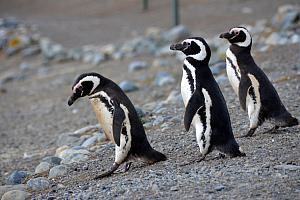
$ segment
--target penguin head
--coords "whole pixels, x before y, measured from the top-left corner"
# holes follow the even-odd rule
[[[194,38],[189,38],[184,40],[180,43],[172,44],[170,47],[171,50],[182,51],[187,57],[191,57],[195,59],[196,60],[203,62],[209,62],[211,54],[211,52],[210,48],[207,43],[203,38],[199,37],[192,37]]]
[[[234,44],[240,47],[247,47],[251,48],[252,42],[252,38],[249,32],[246,28],[242,27],[235,27],[231,29],[229,30],[231,31],[223,33],[218,37],[225,39],[226,39],[232,44]]]
[[[96,73],[92,72],[93,73],[86,73],[79,75],[77,79],[75,81],[72,87],[72,94],[69,98],[68,101],[68,105],[71,106],[78,98],[93,94],[96,88],[100,85],[102,77],[102,76]]]

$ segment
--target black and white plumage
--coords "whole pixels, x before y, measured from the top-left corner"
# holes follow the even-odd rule
[[[96,73],[86,73],[80,75],[76,80],[72,88],[73,92],[68,101],[68,105],[70,106],[80,97],[88,96],[93,107],[93,109],[101,126],[102,127],[107,138],[115,144],[115,160],[114,164],[110,170],[96,177],[96,178],[100,178],[111,175],[119,166],[131,157],[137,157],[150,164],[160,161],[166,160],[166,156],[152,148],[148,141],[142,124],[132,103],[119,86],[112,81]]]
[[[248,116],[250,121],[250,130],[243,136],[252,136],[259,125],[260,126],[265,120],[269,120],[275,125],[274,129],[281,127],[286,127],[298,125],[298,120],[289,113],[281,101],[279,96],[273,85],[265,74],[256,64],[251,54],[252,38],[248,30],[243,27],[235,27],[228,32],[221,34],[220,37],[228,40],[231,44],[226,53],[226,68],[228,77],[231,84],[240,101],[241,107],[248,112]]]
[[[202,155],[201,161],[205,156],[215,148],[220,151],[233,157],[238,156],[244,156],[245,154],[241,152],[232,132],[231,121],[224,98],[216,82],[208,65],[211,54],[210,48],[204,39],[199,37],[195,37],[184,40],[180,43],[171,45],[169,49],[173,50],[182,51],[186,56],[183,66],[183,74],[181,84],[181,92],[186,109],[184,117],[184,124],[187,131],[188,131],[192,123],[196,130],[196,139]]]

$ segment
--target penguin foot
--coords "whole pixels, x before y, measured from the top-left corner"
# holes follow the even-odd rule
[[[245,137],[249,137],[253,136],[254,132],[255,132],[256,128],[253,128],[251,129],[245,134],[239,137],[241,138]]]
[[[190,164],[203,161],[205,159],[206,155],[203,156],[202,155],[199,159],[193,160],[191,160],[187,162],[185,162],[179,165],[179,166],[183,167],[182,166],[190,165]]]
[[[118,169],[119,165],[120,164],[114,163],[110,170],[101,174],[96,176],[95,178],[94,176],[94,180],[101,179],[105,177],[110,176],[112,174]]]
[[[262,133],[265,134],[269,134],[270,133],[271,134],[275,132],[279,129],[279,128],[280,127],[275,125],[274,127]]]

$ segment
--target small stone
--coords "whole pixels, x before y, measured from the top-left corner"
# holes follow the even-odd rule
[[[175,80],[171,74],[167,72],[159,72],[156,76],[155,81],[154,79],[155,85],[159,86],[163,86],[169,84],[171,84],[175,82]]]
[[[212,71],[213,75],[218,75],[222,73],[226,68],[226,63],[223,61],[219,62],[218,62],[210,67],[211,71]]]
[[[27,183],[27,185],[31,190],[36,191],[44,190],[48,188],[49,188],[50,184],[48,179],[44,177],[37,177],[39,178],[30,179]]]
[[[37,45],[33,46],[31,46],[23,50],[21,51],[23,52],[21,52],[24,57],[28,57],[36,55],[40,53],[41,51],[40,47]]]
[[[25,184],[20,184],[16,185],[6,185],[0,186],[0,197],[4,196],[2,195],[5,194],[7,192],[14,190],[18,190],[25,191],[27,189],[27,185]]]
[[[300,35],[296,34],[295,34],[290,38],[290,42],[293,44],[295,44],[300,43]]]
[[[45,172],[49,171],[49,170],[51,166],[48,162],[42,162],[35,168],[35,172],[36,174]]]
[[[224,85],[228,83],[228,79],[225,75],[221,75],[217,77],[216,80],[219,85]]]
[[[8,192],[7,192],[2,196],[1,200],[24,200],[28,198],[31,194],[27,192],[19,190],[12,190]]]
[[[165,118],[161,116],[158,116],[153,122],[153,126],[156,126],[164,122],[165,120]]]
[[[122,81],[119,85],[120,88],[125,92],[132,92],[138,90],[138,87],[133,83],[135,82],[129,81]]]
[[[140,118],[144,117],[146,114],[144,110],[138,107],[135,107],[137,113],[139,117]]]
[[[133,61],[135,62],[131,62],[128,67],[129,71],[130,72],[131,72],[144,69],[148,68],[150,66],[146,63],[148,62],[140,61]]]
[[[96,144],[98,139],[98,137],[97,136],[93,136],[89,138],[84,141],[81,145],[83,147],[87,148],[92,146]]]
[[[280,36],[280,34],[276,32],[274,32],[270,35],[268,35],[270,36],[266,38],[265,43],[271,45],[276,45],[280,44],[281,45],[287,43],[287,38]]]
[[[283,164],[281,165],[276,165],[275,164],[274,169],[279,169],[291,171],[295,171],[300,170],[300,166],[295,165]]]
[[[191,34],[191,32],[183,25],[179,25],[177,26],[176,26],[170,30],[164,33],[164,36],[165,40],[172,42],[177,42],[184,39],[188,38]]]
[[[58,146],[62,146],[66,145],[73,146],[81,145],[83,141],[84,140],[79,137],[75,137],[77,136],[72,135],[72,133],[62,133],[64,134],[60,134],[58,138],[56,143]]]
[[[87,150],[83,149],[67,149],[63,151],[58,155],[61,159],[62,157],[62,164],[68,164],[80,162],[83,162],[89,159],[89,156],[87,156],[91,153]]]
[[[76,136],[74,135],[80,136],[82,135],[91,133],[95,131],[99,131],[100,129],[100,125],[98,124],[94,125],[90,125],[79,129],[73,132],[75,133],[71,135],[73,135]]]
[[[165,67],[170,66],[170,62],[168,60],[162,59],[155,59],[152,64],[154,67]]]
[[[226,186],[221,185],[219,185],[214,188],[216,191],[221,191],[226,188],[224,187]]]
[[[22,71],[26,71],[27,70],[31,67],[30,64],[26,63],[27,62],[22,62],[19,66],[19,67]]]
[[[58,157],[54,156],[49,156],[42,159],[43,162],[46,162],[52,165],[59,165],[60,164],[62,159]]]
[[[165,101],[163,102],[166,104],[174,103],[178,103],[182,102],[182,97],[179,91],[175,90],[171,91],[169,95]]]
[[[103,54],[99,53],[95,53],[91,62],[91,64],[96,66],[97,65],[98,65],[104,61],[105,61],[105,56]]]
[[[50,169],[49,173],[49,177],[47,178],[55,178],[59,176],[62,176],[67,173],[67,167],[64,165],[58,165]]]
[[[31,175],[31,173],[27,171],[19,171],[17,170],[15,171],[9,176],[7,180],[7,184],[11,185],[15,185],[20,184],[29,176]]]
[[[101,52],[106,56],[111,57],[116,50],[117,49],[115,45],[113,44],[110,44],[106,45],[101,48]]]
[[[178,191],[180,189],[176,186],[172,186],[170,189],[170,191]]]

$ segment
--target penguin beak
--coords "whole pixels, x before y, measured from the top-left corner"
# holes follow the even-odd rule
[[[187,47],[188,49],[188,45],[187,44],[177,43],[178,44],[173,44],[170,46],[170,50],[173,50],[184,51]]]
[[[75,93],[74,93],[69,97],[68,101],[68,105],[71,106],[80,96]]]
[[[228,40],[235,36],[234,33],[230,34],[231,33],[228,32],[220,34],[219,38],[226,39]]]

